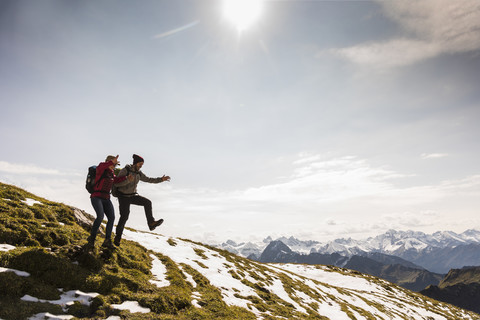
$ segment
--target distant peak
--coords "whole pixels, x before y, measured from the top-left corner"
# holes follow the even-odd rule
[[[272,251],[281,252],[281,251],[289,253],[293,251],[285,244],[281,241],[280,240],[276,240],[271,242],[270,243],[265,250]]]
[[[227,239],[226,244],[234,246],[237,246],[237,243],[235,241],[231,240],[228,240]]]
[[[273,241],[272,237],[270,236],[269,236],[263,240],[263,243],[269,243]]]

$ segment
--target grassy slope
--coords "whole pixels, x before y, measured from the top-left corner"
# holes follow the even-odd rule
[[[88,235],[88,227],[82,227],[75,218],[73,208],[43,199],[18,188],[0,183],[0,243],[15,245],[16,249],[6,252],[0,252],[0,266],[29,272],[31,277],[21,277],[12,272],[0,272],[0,319],[25,319],[36,313],[47,312],[59,315],[64,313],[60,306],[47,303],[20,301],[21,296],[27,295],[46,300],[54,300],[60,297],[58,289],[100,293],[89,307],[76,303],[68,308],[68,313],[80,318],[104,318],[111,315],[118,315],[126,319],[255,319],[255,315],[247,309],[227,305],[223,300],[221,290],[211,284],[203,273],[189,265],[175,262],[169,257],[158,253],[154,253],[165,265],[170,286],[159,288],[151,283],[152,253],[136,242],[124,241],[121,247],[113,252],[103,251],[97,246],[92,254],[82,250]],[[252,307],[259,311],[269,313],[264,319],[277,319],[284,317],[291,319],[326,319],[315,311],[323,300],[338,303],[339,299],[336,295],[321,294],[304,283],[311,280],[282,272],[272,273],[272,268],[234,255],[226,251],[198,244],[206,250],[196,249],[200,267],[203,253],[212,250],[236,267],[230,270],[231,276],[255,290],[257,296],[241,297],[250,301]],[[300,292],[314,298],[315,302],[306,307],[308,314],[300,313],[290,304],[282,300],[263,285],[279,279],[288,293]],[[384,285],[386,292],[398,292],[415,301],[421,308],[443,310],[446,306],[393,286]],[[129,300],[139,301],[140,306],[150,308],[153,312],[146,314],[131,314],[127,311],[113,310],[110,305]],[[341,309],[352,319],[359,315],[366,319],[375,319],[373,314],[346,303],[341,303]],[[317,283],[323,290],[350,297],[351,292],[340,288],[333,289],[323,284]],[[374,310],[382,311],[385,307],[374,299],[366,299],[365,303]],[[453,307],[444,312],[454,317],[464,312]],[[168,244],[173,247],[189,240],[169,239]],[[192,297],[194,293],[199,297],[198,308],[192,305]],[[42,202],[30,206],[23,201],[28,198]],[[192,277],[196,284],[195,289],[186,278],[186,274]],[[292,295],[295,301],[300,304],[301,300]],[[345,272],[337,268],[331,272]],[[362,299],[360,295],[354,299]],[[395,312],[396,317],[402,315]]]
[[[252,314],[242,308],[230,307],[223,302],[217,289],[211,287],[199,273],[193,275],[197,282],[203,284],[206,300],[202,309],[194,308],[191,303],[191,285],[186,281],[176,265],[168,257],[158,256],[168,266],[168,275],[172,286],[159,288],[149,282],[151,278],[151,257],[145,248],[134,242],[124,241],[120,249],[111,252],[103,251],[98,245],[92,253],[85,252],[82,247],[86,242],[88,231],[80,226],[74,217],[73,208],[38,197],[19,188],[0,183],[0,243],[12,244],[18,248],[7,252],[0,252],[0,266],[25,271],[32,275],[28,277],[21,277],[12,272],[0,272],[0,319],[24,319],[36,313],[45,312],[56,314],[64,314],[60,306],[48,303],[28,302],[19,300],[26,294],[40,299],[55,300],[61,298],[58,289],[100,293],[89,308],[77,303],[69,308],[68,313],[80,318],[96,317],[101,318],[111,315],[120,315],[133,319],[142,318],[142,315],[133,315],[126,311],[113,310],[109,305],[133,299],[153,311],[144,319],[224,319],[253,318]],[[42,203],[30,206],[24,202],[28,198],[36,200]]]
[[[440,283],[438,286],[430,286],[421,292],[423,294],[437,300],[447,302],[475,312],[480,313],[480,307],[479,303],[480,299],[480,267],[469,267],[471,268],[457,269],[452,269]]]
[[[469,267],[471,268],[457,269],[452,269],[447,275],[440,283],[438,286],[440,288],[444,288],[458,284],[480,284],[480,267]]]

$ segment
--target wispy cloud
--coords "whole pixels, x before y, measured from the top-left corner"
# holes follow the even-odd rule
[[[449,154],[445,153],[423,153],[421,156],[422,159],[431,159],[444,158],[449,156]]]
[[[183,26],[167,31],[160,34],[158,34],[153,37],[154,39],[158,39],[173,35],[180,32],[184,31],[192,27],[193,27],[199,23],[199,21],[197,20]]]
[[[396,178],[404,176],[384,168],[375,168],[369,165],[365,160],[349,156],[332,159],[323,159],[319,156],[303,156],[294,162],[295,166],[291,175],[285,182],[277,184],[264,186],[245,190],[243,196],[247,198],[256,199],[259,201],[287,202],[311,201],[315,203],[322,202],[336,201],[370,195],[390,189],[391,185],[387,181]]]
[[[35,165],[29,164],[26,165],[22,164],[16,164],[3,161],[0,161],[0,172],[3,172],[13,174],[29,175],[33,174],[50,175],[60,175],[61,173],[60,171],[53,169],[43,168]]]
[[[381,69],[408,65],[443,54],[463,53],[480,49],[480,2],[476,0],[461,0],[457,1],[441,0],[426,0],[422,1],[410,0],[403,1],[379,1],[386,15],[398,23],[408,36],[404,36],[386,41],[365,43],[350,47],[335,49],[332,52],[356,64],[376,67]]]
[[[375,43],[363,44],[356,46],[334,50],[334,52],[352,62],[359,65],[374,66],[378,68],[388,68],[404,66],[412,64],[418,61],[438,55],[441,51],[438,44],[419,40],[403,38],[379,43]]]

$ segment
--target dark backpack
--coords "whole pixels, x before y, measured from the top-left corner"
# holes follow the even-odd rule
[[[85,186],[87,191],[91,194],[94,192],[95,183],[96,171],[97,166],[95,165],[88,167],[88,173],[86,179],[86,184]]]
[[[121,196],[122,194],[118,189],[118,187],[114,184],[112,187],[112,196],[117,197]]]
[[[112,193],[111,191],[112,196],[116,197],[120,197],[124,196],[124,194],[118,190],[118,185],[117,187],[114,183],[112,187]],[[127,172],[126,175],[127,177],[131,172],[128,166],[125,167],[125,168]],[[118,174],[120,171],[120,169],[116,169],[115,171],[115,175],[119,175]]]

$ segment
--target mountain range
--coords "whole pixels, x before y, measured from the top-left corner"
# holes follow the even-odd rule
[[[460,234],[450,231],[435,232],[431,234],[415,231],[402,231],[390,230],[383,234],[363,240],[345,239],[338,239],[325,243],[312,240],[304,241],[291,237],[283,237],[273,240],[271,236],[258,243],[249,242],[243,243],[237,243],[231,240],[213,246],[224,249],[236,254],[254,259],[259,259],[263,252],[272,241],[280,241],[290,248],[293,252],[306,255],[313,254],[338,254],[343,257],[362,256],[371,258],[376,254],[378,259],[380,254],[400,258],[428,271],[445,275],[451,269],[457,269],[467,266],[480,265],[480,231],[471,229]]]
[[[221,249],[189,240],[126,228],[121,246],[113,250],[102,248],[98,243],[92,251],[84,249],[93,218],[82,210],[41,198],[16,187],[0,183],[0,318],[5,320],[16,319],[146,319],[197,320],[218,319],[232,320],[243,319],[316,319],[320,320],[377,319],[427,319],[444,320],[453,319],[480,320],[480,315],[427,297],[384,280],[356,271],[327,265],[275,264],[257,262]],[[282,241],[269,243],[278,252],[292,253]],[[338,253],[330,253],[338,258]]]

